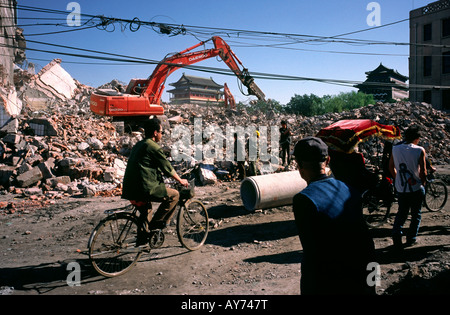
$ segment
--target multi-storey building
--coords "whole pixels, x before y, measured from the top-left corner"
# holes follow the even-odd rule
[[[431,103],[436,109],[450,110],[450,0],[442,0],[431,3],[426,6],[410,11],[410,58],[409,62],[410,90],[410,100]]]

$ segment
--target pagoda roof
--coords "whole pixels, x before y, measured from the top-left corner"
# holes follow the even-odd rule
[[[401,79],[402,80],[406,81],[409,79],[408,77],[401,74],[395,70],[385,67],[381,62],[380,65],[375,69],[371,71],[365,72],[368,78],[370,75],[384,74]]]
[[[185,88],[177,89],[173,89],[166,91],[169,93],[179,92],[182,93],[187,91],[190,92],[198,92],[208,94],[219,94],[217,93],[223,94],[223,92],[219,90],[207,89],[192,87],[189,87]]]
[[[223,88],[223,85],[221,85],[217,83],[211,78],[207,78],[195,76],[187,75],[184,72],[182,76],[177,82],[172,83],[168,84],[175,87],[184,84],[188,83],[191,85],[198,85],[212,87],[219,88]]]

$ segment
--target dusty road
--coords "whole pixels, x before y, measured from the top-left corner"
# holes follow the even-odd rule
[[[243,208],[239,193],[239,182],[225,182],[212,186],[196,187],[196,197],[204,202],[217,226],[211,230],[206,243],[202,249],[190,253],[179,244],[173,227],[167,228],[165,245],[144,255],[135,268],[123,276],[112,278],[105,278],[97,274],[90,265],[86,252],[87,242],[92,229],[104,215],[103,211],[127,203],[118,197],[72,198],[62,199],[46,207],[39,207],[26,200],[14,199],[12,195],[1,196],[2,200],[13,201],[18,205],[14,211],[4,209],[0,211],[0,294],[17,295],[202,295],[300,295],[299,281],[300,275],[301,245],[299,241],[290,206],[249,213]],[[411,293],[428,294],[450,294],[450,201],[440,212],[430,212],[424,208],[419,244],[406,249],[403,257],[393,256],[389,250],[391,244],[390,233],[393,226],[389,223],[372,231],[377,250],[377,261],[381,266],[381,279],[377,291],[379,295],[387,295]],[[79,281],[72,272],[71,263],[80,266]]]

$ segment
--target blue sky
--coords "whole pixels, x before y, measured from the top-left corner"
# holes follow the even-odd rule
[[[404,43],[409,42],[409,21],[388,26],[384,25],[407,19],[411,10],[425,5],[433,1],[413,0],[379,0],[381,28],[374,28],[367,24],[367,16],[374,12],[366,9],[371,0],[317,0],[313,1],[293,0],[200,1],[196,0],[184,1],[168,0],[162,1],[124,0],[96,1],[78,0],[82,14],[97,15],[131,20],[136,17],[140,20],[180,25],[207,27],[206,34],[168,36],[161,34],[150,27],[142,27],[136,32],[121,29],[121,25],[116,22],[114,31],[110,26],[107,31],[96,28],[48,35],[35,35],[75,28],[66,26],[66,15],[18,10],[19,24],[24,26],[25,39],[161,61],[167,54],[184,50],[213,35],[209,28],[245,30],[298,35],[331,36],[372,28],[364,32],[344,36],[345,38]],[[310,78],[365,81],[365,72],[375,69],[380,63],[408,76],[408,63],[409,47],[402,45],[362,45],[353,43],[307,42],[286,45],[282,48],[273,46],[276,42],[266,36],[256,39],[255,35],[237,37],[229,31],[218,34],[226,41],[250,73],[254,72]],[[95,87],[115,79],[127,82],[133,78],[147,78],[156,65],[119,64],[62,55],[57,52],[93,54],[28,42],[27,46],[31,48],[51,50],[51,53],[27,51],[29,61],[35,63],[38,69],[54,58],[61,58],[63,67],[81,83]],[[292,81],[267,79],[254,80],[267,96],[285,105],[296,94],[334,95],[342,92],[355,91],[356,89],[342,85],[296,80]],[[179,69],[167,79],[166,90],[171,88],[168,84],[177,81],[183,73],[213,78],[219,84],[227,83],[237,102],[241,101],[245,103],[255,98],[243,95],[240,91],[236,77],[183,69]],[[19,1],[18,5],[36,7],[71,12],[66,9],[70,1]],[[199,66],[228,69],[226,65],[215,58],[195,64]],[[166,102],[170,97],[166,91],[161,99]],[[56,18],[60,20],[45,20],[41,18]],[[49,22],[57,25],[42,25]],[[264,48],[260,45],[273,45]]]

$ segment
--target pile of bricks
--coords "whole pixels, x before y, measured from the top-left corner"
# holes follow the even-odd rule
[[[0,191],[7,191],[13,193],[18,193],[28,196],[46,196],[50,198],[58,198],[62,196],[81,194],[86,196],[118,194],[126,164],[126,159],[119,151],[130,145],[130,137],[122,137],[117,134],[113,124],[105,119],[88,116],[53,115],[48,117],[33,118],[24,116],[13,119],[0,130]]]
[[[434,109],[430,104],[415,102],[379,103],[339,113],[331,113],[310,117],[288,113],[278,112],[271,110],[266,112],[254,113],[247,112],[245,108],[237,110],[227,110],[210,106],[184,105],[170,106],[168,113],[170,125],[184,124],[192,127],[196,118],[202,118],[202,125],[204,129],[212,125],[218,125],[224,132],[227,126],[254,126],[258,129],[262,126],[268,127],[268,140],[271,126],[280,126],[282,120],[286,121],[293,134],[292,144],[306,136],[314,136],[323,128],[343,119],[370,119],[383,124],[398,126],[402,133],[413,124],[419,125],[424,133],[420,143],[425,148],[433,163],[437,165],[448,165],[450,161],[450,153],[448,144],[450,140],[450,118],[447,112]],[[369,143],[367,148],[369,153],[371,148]]]
[[[56,105],[48,111],[38,115],[34,112],[24,110],[21,115],[12,119],[0,129],[0,193],[16,193],[24,195],[34,200],[60,198],[64,196],[82,195],[87,196],[103,196],[120,195],[122,182],[128,155],[135,143],[142,139],[142,133],[138,132],[123,135],[119,134],[110,119],[94,115],[87,109],[89,88],[75,96],[79,101],[73,99]],[[246,109],[230,110],[208,106],[185,105],[177,106],[168,105],[166,112],[168,119],[166,131],[162,144],[169,152],[175,140],[171,136],[171,132],[175,126],[181,124],[193,129],[194,118],[202,118],[202,128],[217,124],[223,131],[228,126],[245,126],[265,127],[279,126],[282,120],[286,120],[293,133],[293,143],[305,136],[315,135],[320,129],[342,119],[372,119],[383,124],[395,124],[403,131],[412,124],[419,124],[425,132],[422,142],[434,164],[450,164],[449,140],[450,120],[447,113],[433,109],[431,105],[419,103],[403,102],[393,104],[379,103],[350,111],[310,117],[271,111],[255,114],[247,113]],[[195,163],[174,163],[177,171],[188,171],[201,163],[222,170],[224,165],[195,160]],[[233,169],[231,161],[227,168]],[[207,172],[208,168],[202,167],[201,170]]]

